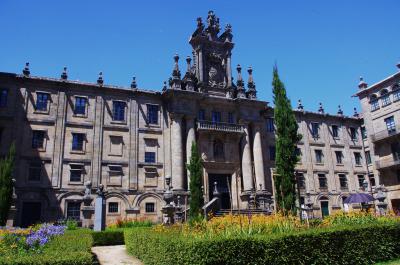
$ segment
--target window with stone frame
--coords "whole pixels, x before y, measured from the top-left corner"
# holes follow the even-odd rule
[[[150,124],[154,125],[158,125],[159,121],[159,106],[157,105],[151,104],[147,104],[147,123]]]
[[[224,144],[220,139],[216,139],[213,144],[214,158],[217,159],[223,159],[224,157]]]
[[[361,135],[363,140],[367,139],[367,132],[365,127],[363,127],[365,126],[361,127]]]
[[[155,203],[153,202],[146,202],[145,205],[145,212],[148,213],[154,213],[155,211]]]
[[[119,203],[117,202],[109,202],[108,205],[108,213],[119,213]]]
[[[370,151],[366,151],[365,154],[366,161],[369,166],[372,162],[371,158]]]
[[[348,183],[347,176],[344,174],[339,174],[339,176],[338,174],[339,178],[340,188],[342,189],[346,189],[344,190],[348,189]]]
[[[393,90],[393,101],[396,102],[394,101],[399,101],[400,99],[400,89],[399,85],[398,85],[394,87]]]
[[[204,121],[205,119],[205,110],[204,109],[200,109],[198,113],[198,118],[200,121]]]
[[[361,175],[357,175],[358,183],[360,189],[364,188],[363,187],[363,185],[365,180],[365,176],[360,174]]]
[[[221,112],[216,111],[212,111],[212,122],[215,123],[220,123],[221,121]]]
[[[29,164],[28,175],[28,181],[31,182],[39,182],[41,181],[42,169],[43,166],[41,161],[34,161]]]
[[[82,179],[84,171],[84,165],[82,164],[70,164],[70,182],[74,182],[81,183],[83,182]]]
[[[67,205],[66,218],[72,220],[80,220],[81,204],[81,202],[73,201],[67,201]]]
[[[298,173],[297,177],[298,179],[297,178],[298,183],[297,183],[299,187],[299,189],[305,189],[306,187],[304,174],[302,173]]]
[[[266,122],[266,126],[267,132],[271,132],[271,133],[275,132],[275,129],[274,118],[267,118]]]
[[[144,141],[145,142],[144,149],[144,162],[147,163],[157,163],[157,158],[158,144],[158,140],[154,138],[145,138]]]
[[[372,187],[375,187],[376,185],[375,177],[374,174],[370,174],[369,176],[370,184]]]
[[[312,137],[314,138],[318,138],[320,137],[319,133],[319,129],[320,125],[319,123],[313,123],[315,122],[311,123],[311,129]]]
[[[384,121],[386,125],[386,127],[388,131],[388,133],[392,133],[396,131],[396,126],[394,118],[394,116],[390,116],[390,117],[384,119]]]
[[[84,151],[85,144],[86,134],[82,133],[72,133],[72,146],[71,150],[74,151]]]
[[[76,96],[75,99],[74,110],[74,114],[77,115],[85,115],[86,113],[87,99],[86,97],[82,97]]]
[[[360,152],[354,152],[355,163],[357,166],[361,166],[362,164],[362,157]]]
[[[5,88],[1,89],[0,90],[0,108],[4,108],[7,107],[8,93],[8,89],[3,89]]]
[[[113,101],[113,106],[112,115],[113,121],[118,121],[122,122],[125,121],[125,116],[126,102],[122,101]]]
[[[36,101],[35,110],[38,111],[48,111],[48,102],[50,98],[50,94],[49,93],[41,92],[37,92],[36,95]]]
[[[109,140],[110,138],[110,155],[118,156],[122,156],[123,154],[123,137],[121,136],[110,135]]]
[[[343,164],[343,152],[341,151],[335,151],[336,161],[337,164]]]
[[[150,186],[154,187],[158,186],[158,173],[157,168],[151,167],[146,167],[144,168],[145,172],[145,186],[149,187]]]
[[[386,89],[383,89],[381,92],[381,96],[382,106],[384,107],[390,104],[391,104],[390,95]]]
[[[44,149],[45,147],[45,141],[46,131],[42,130],[33,130],[32,133],[32,145],[31,145],[33,149]]]
[[[145,152],[145,163],[156,163],[156,153],[154,152]]]
[[[350,127],[350,136],[352,141],[356,142],[358,139],[358,133],[356,128],[352,127]]]
[[[120,186],[122,185],[123,169],[121,165],[108,165],[108,185],[111,186]]]
[[[339,137],[339,127],[336,125],[332,125],[332,136],[333,138],[338,139]]]
[[[328,187],[327,179],[325,174],[318,174],[319,185],[320,189],[327,189]]]
[[[322,150],[318,149],[317,149],[313,151],[315,152],[315,160],[317,164],[322,164],[324,162],[323,159],[323,154]]]

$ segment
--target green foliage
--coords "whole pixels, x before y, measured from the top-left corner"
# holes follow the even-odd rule
[[[14,166],[15,151],[15,147],[14,142],[10,148],[8,155],[3,159],[0,160],[0,226],[4,226],[6,223],[9,211],[11,206],[13,189],[12,177]]]
[[[194,141],[191,148],[191,155],[190,162],[187,166],[190,173],[190,188],[189,219],[190,221],[197,220],[202,213],[203,200],[203,196],[201,188],[202,182],[202,168],[201,157],[200,157],[197,145]]]
[[[144,227],[149,227],[153,226],[153,223],[149,220],[142,220],[130,219],[124,220],[118,219],[117,221],[109,226],[108,227],[113,229],[116,228],[127,228]]]
[[[134,229],[125,231],[125,242],[129,253],[137,257],[147,265],[188,264],[194,265],[221,264],[326,264],[373,264],[378,261],[390,260],[400,256],[400,245],[397,240],[400,236],[400,225],[379,224],[354,227],[338,227],[326,229],[313,229],[305,231],[276,235],[250,236],[217,236],[210,238],[185,237],[179,231],[165,232],[157,232],[150,229]]]
[[[78,229],[79,230],[68,231],[63,235],[55,237],[43,248],[41,252],[15,252],[8,248],[4,247],[5,246],[0,240],[0,265],[12,264],[27,265],[27,264],[32,265],[52,264],[61,265],[88,265],[93,263],[93,258],[91,253],[92,239],[90,232],[90,230]]]
[[[78,222],[75,220],[67,220],[65,224],[67,228],[67,230],[76,230],[78,227]]]
[[[279,77],[276,65],[273,70],[273,83],[272,81],[274,98],[274,117],[276,128],[276,156],[275,160],[276,170],[276,174],[274,179],[275,187],[275,195],[278,211],[282,211],[286,216],[290,213],[295,214],[296,210],[295,205],[296,200],[295,181],[294,173],[296,164],[298,160],[296,153],[297,142],[302,138],[298,133],[298,125],[289,100],[287,96],[285,87]]]
[[[95,246],[117,245],[123,245],[124,243],[124,233],[122,229],[116,229],[114,230],[108,230],[96,232],[92,232],[93,244]]]

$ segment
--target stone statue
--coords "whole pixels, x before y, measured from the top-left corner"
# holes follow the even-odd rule
[[[92,185],[91,181],[86,181],[84,185],[85,185],[84,198],[85,199],[89,199],[91,195],[91,191]]]
[[[99,186],[96,192],[98,195],[98,196],[103,197],[105,196],[106,191],[104,191],[104,186],[103,184],[99,184]]]

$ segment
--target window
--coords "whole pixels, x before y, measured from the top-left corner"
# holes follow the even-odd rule
[[[39,92],[37,93],[36,106],[36,110],[41,111],[46,111],[48,110],[48,106],[49,94],[47,93]]]
[[[118,202],[109,202],[108,205],[108,213],[118,213],[119,211],[119,206]]]
[[[357,175],[359,187],[360,189],[363,188],[364,181],[365,179],[364,175]]]
[[[347,178],[345,174],[339,174],[339,178],[340,186],[341,189],[347,189],[348,187],[348,183]]]
[[[155,203],[149,202],[145,204],[145,212],[148,213],[154,213],[155,211]]]
[[[42,164],[41,162],[34,162],[29,165],[28,180],[29,181],[35,181],[37,182],[41,180]]]
[[[318,174],[319,186],[322,189],[326,189],[327,187],[327,180],[325,174]]]
[[[83,97],[75,97],[75,103],[74,114],[79,115],[85,115],[86,111],[87,98]]]
[[[367,132],[365,127],[361,127],[361,135],[363,140],[366,139],[367,139]]]
[[[371,111],[374,111],[380,108],[379,103],[376,97],[377,96],[373,96],[372,98],[371,96],[370,106],[371,104]]]
[[[370,174],[369,176],[370,184],[372,187],[376,186],[375,178],[373,174]]]
[[[43,149],[44,147],[45,131],[38,130],[34,130],[33,132],[32,130],[32,148],[37,149]]]
[[[355,159],[355,163],[357,166],[361,166],[361,159],[362,161],[361,153],[357,152],[355,152],[354,155]]]
[[[154,105],[148,104],[147,107],[147,120],[148,124],[152,124],[157,125],[158,123],[158,119],[159,107],[158,105]]]
[[[272,118],[267,118],[267,132],[274,132],[275,130],[274,123],[274,119]]]
[[[123,137],[121,136],[110,136],[110,154],[113,155],[117,155],[121,156],[122,155],[123,147]]]
[[[271,161],[275,161],[276,154],[276,150],[275,146],[269,146],[269,156]]]
[[[393,92],[393,101],[397,101],[400,100],[400,89],[398,88],[394,91]]]
[[[322,150],[315,150],[315,155],[316,163],[321,163],[319,164],[323,163],[323,154]]]
[[[400,160],[400,143],[398,142],[394,143],[392,143],[391,146],[392,154],[395,161]]]
[[[343,155],[342,151],[335,151],[336,159],[337,164],[343,164]]]
[[[145,152],[145,163],[156,163],[156,153],[154,152]]]
[[[0,107],[5,107],[7,106],[8,90],[6,89],[1,89],[0,92]]]
[[[82,151],[84,150],[84,146],[85,134],[81,133],[72,133],[73,138],[72,141],[72,150],[75,151]]]
[[[216,111],[213,111],[212,114],[212,122],[214,123],[221,122],[221,113]]]
[[[350,127],[350,136],[352,141],[357,141],[357,129],[353,127]]]
[[[214,141],[214,149],[213,147],[214,154],[214,158],[224,158],[224,145],[222,141],[217,139],[217,140]]]
[[[73,164],[71,164],[70,167],[70,182],[82,182],[83,165]]]
[[[388,93],[385,89],[382,93],[381,99],[382,103],[383,108],[384,107],[390,104],[391,104],[390,98]]]
[[[236,122],[234,122],[234,117],[232,112],[229,112],[228,115],[228,123],[232,124]]]
[[[108,170],[109,176],[109,185],[121,185],[122,178],[123,174],[122,166],[118,165],[109,165],[109,172]]]
[[[394,116],[391,116],[389,117],[384,120],[386,124],[387,129],[389,133],[392,133],[396,131],[396,127],[395,123]]]
[[[370,151],[366,151],[365,153],[366,161],[368,165],[372,163],[371,158]]]
[[[80,209],[81,203],[79,202],[73,202],[69,201],[71,202],[67,202],[67,219],[79,220],[80,218]]]
[[[122,101],[113,101],[113,120],[116,121],[125,121],[125,111],[126,103]]]
[[[319,136],[319,123],[311,123],[312,129],[311,127],[312,131],[312,137],[314,138],[318,138]]]
[[[333,138],[339,138],[339,127],[336,125],[332,125],[332,134]]]
[[[303,174],[301,173],[297,175],[298,179],[298,185],[300,189],[305,189],[305,178]]]
[[[200,121],[204,121],[205,119],[205,110],[204,109],[200,109],[198,114],[198,118]]]
[[[295,151],[295,155],[299,158],[297,159],[301,160],[302,153],[300,148],[296,148]]]

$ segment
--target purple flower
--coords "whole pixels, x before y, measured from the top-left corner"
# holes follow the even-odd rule
[[[64,232],[66,228],[66,226],[62,226],[47,224],[43,224],[37,231],[33,231],[28,237],[27,235],[26,242],[29,247],[44,246],[51,238],[55,236],[64,234]]]

